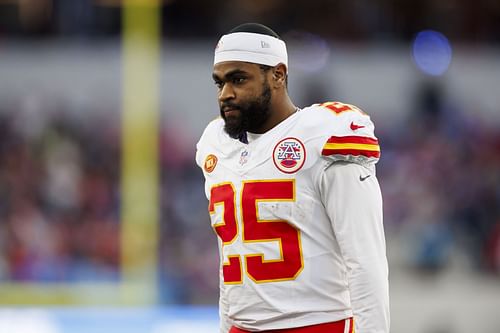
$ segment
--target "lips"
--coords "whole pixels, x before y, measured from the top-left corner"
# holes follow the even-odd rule
[[[233,107],[227,107],[223,109],[223,111],[225,116],[235,116],[241,111],[237,108]]]

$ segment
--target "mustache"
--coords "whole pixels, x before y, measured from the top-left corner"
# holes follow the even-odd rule
[[[240,110],[240,107],[238,105],[231,102],[225,102],[221,104],[220,109],[223,112],[227,111],[229,109],[235,109]]]

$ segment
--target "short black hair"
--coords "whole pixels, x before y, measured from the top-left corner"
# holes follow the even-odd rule
[[[239,25],[228,32],[228,34],[231,33],[242,32],[255,33],[267,35],[274,37],[281,40],[281,37],[274,31],[268,27],[264,25],[257,23],[245,23],[240,25]]]

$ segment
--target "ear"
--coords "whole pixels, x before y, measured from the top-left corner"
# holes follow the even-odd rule
[[[273,79],[273,84],[275,88],[285,87],[286,85],[287,69],[285,65],[280,63],[272,69]]]

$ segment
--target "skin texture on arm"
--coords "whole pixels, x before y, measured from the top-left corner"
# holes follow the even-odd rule
[[[320,189],[324,205],[330,218],[335,235],[340,247],[347,269],[350,296],[357,333],[388,333],[390,324],[389,311],[388,272],[382,216],[382,199],[379,184],[373,171],[356,163],[334,162],[324,172],[320,181]]]

